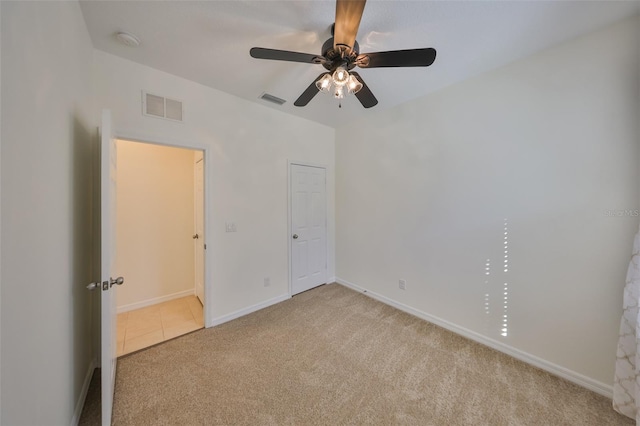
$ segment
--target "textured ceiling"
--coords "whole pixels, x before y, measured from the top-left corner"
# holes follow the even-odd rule
[[[369,113],[352,95],[344,99],[341,108],[331,96],[320,93],[305,108],[294,107],[293,102],[325,68],[316,65],[252,59],[248,50],[255,46],[319,54],[323,42],[330,37],[330,26],[334,21],[335,3],[331,1],[112,1],[81,1],[81,6],[94,46],[98,49],[223,91],[263,105],[334,127]],[[640,2],[582,1],[498,1],[384,1],[368,0],[357,39],[362,53],[388,50],[433,47],[439,52],[435,63],[427,68],[358,69],[359,73],[380,102],[374,109],[385,109],[509,63],[541,50],[640,12]],[[133,49],[117,42],[114,35],[118,31],[129,31],[141,39],[141,46]],[[264,91],[288,101],[282,106],[276,106],[258,98]]]

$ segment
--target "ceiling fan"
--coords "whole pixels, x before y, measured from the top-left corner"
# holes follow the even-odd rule
[[[299,107],[307,105],[319,91],[332,92],[335,99],[342,99],[345,94],[353,93],[366,109],[375,106],[378,102],[373,94],[359,74],[351,70],[357,66],[361,68],[400,67],[425,67],[430,65],[434,62],[436,55],[436,50],[432,48],[425,48],[368,53],[360,54],[356,37],[366,0],[337,0],[336,7],[335,23],[332,27],[332,36],[322,46],[321,55],[317,55],[274,49],[256,47],[250,48],[250,54],[253,58],[319,64],[329,71],[321,74],[313,81],[293,104]]]

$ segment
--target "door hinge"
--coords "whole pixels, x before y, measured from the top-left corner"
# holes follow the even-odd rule
[[[207,249],[207,245],[205,243],[204,245],[204,249],[206,250]]]

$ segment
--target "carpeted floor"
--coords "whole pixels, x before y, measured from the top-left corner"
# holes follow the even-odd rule
[[[113,425],[269,425],[278,424],[295,425],[392,424],[424,425],[626,425],[634,422],[614,412],[610,400],[502,354],[336,284],[331,284],[300,294],[289,300],[214,328],[199,331],[119,359],[114,407]]]

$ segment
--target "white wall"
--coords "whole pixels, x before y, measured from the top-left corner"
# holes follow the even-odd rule
[[[159,302],[176,295],[194,294],[194,245],[192,237],[194,230],[194,151],[179,148],[117,140],[117,180],[116,257],[115,266],[117,274],[125,276],[126,284],[118,288],[117,299],[118,311],[124,311]]]
[[[493,340],[590,378],[606,392],[612,382],[623,285],[637,217],[609,217],[606,210],[639,209],[639,83],[640,21],[635,18],[540,53],[513,64],[338,129],[336,133],[337,277],[428,315],[434,316]],[[503,271],[503,219],[508,218],[508,273]],[[508,282],[508,336],[501,336],[504,311],[503,284]],[[407,279],[407,291],[398,290],[398,279]],[[490,276],[484,275],[487,258],[491,264]],[[485,310],[485,295],[489,293],[489,314]]]
[[[208,152],[206,191],[209,198],[209,205],[206,255],[212,267],[206,274],[213,280],[213,295],[206,295],[210,320],[288,294],[287,159],[326,164],[328,168],[328,213],[329,276],[334,276],[334,130],[330,128],[243,100],[213,89],[95,50],[95,85],[98,107],[113,110],[115,132],[119,137],[168,143],[180,146],[205,148]],[[180,123],[143,116],[141,112],[141,90],[184,101],[185,121]],[[225,233],[225,222],[236,222],[237,233]],[[264,288],[263,277],[270,277],[271,285]]]
[[[1,2],[2,18],[2,66],[1,79],[2,101],[1,207],[2,357],[2,409],[0,421],[3,425],[70,424],[79,413],[83,385],[92,361],[91,336],[91,295],[84,287],[91,281],[92,239],[91,229],[92,193],[92,164],[95,158],[96,126],[91,99],[92,45],[78,4],[74,2]]]

